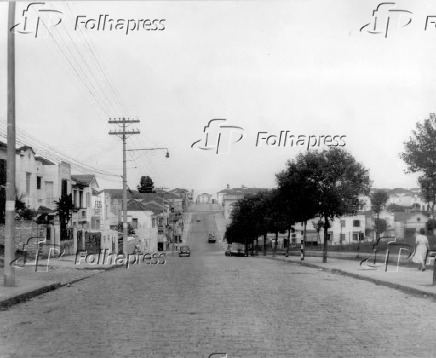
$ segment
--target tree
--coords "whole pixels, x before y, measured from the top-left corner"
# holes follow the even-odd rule
[[[432,179],[436,178],[436,116],[434,113],[430,113],[429,118],[424,120],[423,123],[416,122],[416,130],[412,130],[412,136],[404,144],[405,149],[403,153],[400,153],[400,156],[408,166],[406,173],[412,173],[423,172],[426,178]]]
[[[434,229],[436,226],[436,221],[433,219],[428,219],[427,223],[426,224],[427,230],[429,231],[434,230]]]
[[[67,225],[71,217],[74,210],[76,209],[73,203],[72,198],[72,194],[62,195],[58,201],[55,201],[55,209],[59,217],[61,234],[61,240],[66,239],[66,233]]]
[[[303,241],[306,236],[306,224],[308,220],[316,216],[318,211],[317,189],[315,183],[309,178],[313,169],[305,165],[304,157],[301,153],[295,160],[287,162],[287,168],[276,175],[276,179],[278,186],[278,196],[281,203],[281,209],[286,216],[286,221],[288,226],[289,234],[295,222],[304,222],[304,228]]]
[[[324,242],[323,263],[327,262],[328,229],[332,220],[347,215],[354,215],[359,208],[360,204],[359,195],[369,195],[371,185],[368,170],[358,163],[352,155],[343,149],[333,147],[321,152],[315,151],[300,155],[297,159],[300,167],[305,169],[306,181],[311,182],[311,189],[313,193],[311,197],[312,204],[316,209],[317,214],[324,222]]]
[[[377,243],[380,236],[380,234],[385,233],[388,228],[387,221],[384,219],[376,218],[374,221],[374,225],[373,227],[377,234],[377,241],[376,241]]]
[[[141,176],[140,185],[137,186],[138,191],[141,193],[151,193],[155,192],[154,189],[154,184],[150,176]]]
[[[16,216],[17,216],[21,219],[27,220],[31,220],[37,215],[35,211],[28,208],[26,204],[23,199],[24,198],[24,194],[20,194],[16,191],[15,198],[15,208]]]
[[[431,230],[432,234],[434,234],[434,230],[435,228],[434,224],[435,222],[434,211],[436,199],[436,182],[431,179],[431,178],[425,176],[421,176],[417,179],[421,186],[421,196],[426,203],[431,207],[432,218],[431,222],[432,226],[428,227],[428,230]]]
[[[317,219],[319,220],[313,220],[312,223],[313,227],[317,232],[318,239],[318,243],[320,243],[321,239],[320,236],[320,232],[323,227],[324,227],[324,223],[322,219]]]
[[[234,242],[238,243],[245,244],[246,253],[247,253],[248,245],[252,245],[257,238],[267,230],[267,222],[265,215],[266,205],[268,205],[266,200],[267,196],[267,193],[259,193],[255,195],[249,195],[242,199],[240,199],[234,204],[234,208],[232,211],[231,221],[226,230],[225,236],[229,244]]]
[[[290,227],[289,218],[286,214],[285,207],[286,209],[286,201],[281,198],[279,190],[274,189],[266,194],[266,211],[264,214],[267,220],[266,224],[267,232],[275,233],[275,241],[273,249],[273,253],[275,256],[275,252],[278,241],[278,233],[284,233]]]
[[[376,219],[374,220],[375,224],[374,223],[374,228],[376,232],[376,241],[377,243],[380,236],[380,233],[385,232],[387,228],[387,224],[385,220],[386,227],[384,227],[380,220],[380,213],[384,206],[386,205],[388,197],[386,192],[375,192],[373,193],[372,193],[370,198],[371,202],[371,209],[376,215]],[[381,231],[379,230],[384,229]]]
[[[407,166],[406,173],[424,173],[418,180],[421,185],[422,193],[423,197],[428,203],[432,202],[432,216],[434,220],[434,206],[436,190],[436,119],[435,113],[430,113],[429,118],[425,119],[422,123],[418,122],[416,124],[416,129],[412,131],[412,136],[404,144],[405,149],[403,153],[400,153],[400,158],[403,159]]]

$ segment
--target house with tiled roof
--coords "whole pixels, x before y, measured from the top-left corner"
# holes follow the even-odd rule
[[[97,193],[98,193],[99,186],[95,176],[91,174],[81,175],[73,174],[75,175],[71,175],[72,187],[72,201],[77,211],[72,218],[72,223],[73,227],[84,229],[99,230],[101,229],[101,221],[99,202]]]
[[[127,197],[129,201],[129,208],[137,214],[142,211],[146,211],[152,213],[156,218],[158,250],[164,250],[169,237],[168,220],[169,213],[174,204],[174,200],[179,200],[181,205],[181,199],[173,196],[174,194],[165,192],[163,193],[140,193],[135,190],[127,190]],[[106,207],[107,212],[117,217],[118,222],[122,222],[123,218],[122,204],[123,196],[123,189],[105,189],[99,192],[100,197],[104,198],[103,209]]]
[[[130,199],[127,204],[127,220],[135,231],[135,235],[138,241],[139,247],[142,252],[158,252],[158,218],[159,212],[153,204],[144,205],[134,199]]]
[[[183,201],[183,208],[185,209],[189,204],[192,200],[192,196],[193,192],[183,188],[176,188],[171,190],[170,189],[170,193],[174,194],[180,197]]]
[[[18,194],[22,196],[22,199],[30,209],[37,210],[39,206],[43,206],[52,210],[55,208],[55,203],[62,195],[71,193],[71,169],[69,164],[64,162],[56,164],[42,157],[37,155],[32,147],[25,145],[16,149],[16,179],[15,186]],[[6,143],[0,142],[0,166],[5,172],[7,157],[7,147]],[[6,183],[0,183],[3,187]]]

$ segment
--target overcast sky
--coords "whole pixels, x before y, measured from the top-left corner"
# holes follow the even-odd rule
[[[138,128],[141,133],[128,139],[127,148],[168,147],[171,158],[165,158],[165,151],[128,152],[128,185],[136,188],[141,175],[150,175],[158,187],[183,187],[201,190],[242,186],[271,187],[275,185],[275,173],[283,169],[287,161],[307,148],[292,146],[255,146],[259,131],[278,136],[281,131],[289,131],[288,135],[343,135],[346,148],[370,171],[375,187],[417,187],[416,175],[404,175],[405,165],[398,156],[416,124],[435,111],[436,85],[436,30],[434,25],[425,29],[427,15],[436,14],[436,3],[428,1],[398,1],[393,9],[412,12],[380,12],[379,23],[383,24],[383,16],[390,16],[388,35],[371,33],[361,27],[374,21],[372,14],[379,2],[354,0],[306,1],[257,1],[79,2],[46,2],[45,9],[61,11],[61,22],[58,26],[39,27],[37,35],[16,33],[17,127],[37,139],[82,163],[113,173],[112,177],[98,175],[100,187],[122,187],[122,144],[120,139],[107,133],[117,127],[107,124],[109,117],[132,116],[141,122],[128,128]],[[203,138],[203,130],[210,119],[227,119],[227,125],[240,127],[243,137],[239,142],[230,144],[228,153],[190,148],[193,143]],[[92,30],[81,23],[75,30],[77,15],[81,20],[98,19],[99,15],[108,15],[107,19],[158,19],[163,30],[149,31],[143,30]],[[0,120],[6,118],[6,91],[7,3],[0,3]],[[23,24],[22,11],[27,3],[18,2],[16,23]],[[28,22],[47,15],[31,9]],[[238,132],[228,136],[223,131],[222,142],[238,140]]]

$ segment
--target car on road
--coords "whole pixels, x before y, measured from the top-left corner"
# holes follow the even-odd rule
[[[235,243],[231,243],[233,244],[229,244],[226,251],[225,252],[225,256],[246,256],[245,251],[245,245],[243,244]]]
[[[200,222],[200,217],[197,217],[196,221],[199,222]]]
[[[190,248],[188,246],[184,245],[185,246],[181,246],[180,249],[179,253],[179,257],[186,256],[186,257],[190,257]]]
[[[209,233],[208,238],[208,243],[215,243],[216,241],[215,234],[213,233]]]

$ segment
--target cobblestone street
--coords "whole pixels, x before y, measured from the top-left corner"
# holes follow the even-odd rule
[[[38,356],[45,357],[206,357],[215,352],[227,353],[227,357],[392,357],[434,357],[436,349],[436,304],[430,299],[421,298],[367,282],[283,262],[251,257],[225,257],[220,244],[207,244],[207,233],[214,228],[213,212],[199,212],[192,215],[191,232],[188,243],[191,248],[191,257],[169,257],[165,265],[135,265],[128,269],[121,268],[109,271],[35,298],[0,313],[0,355],[8,357]],[[202,219],[196,223],[197,215]]]

